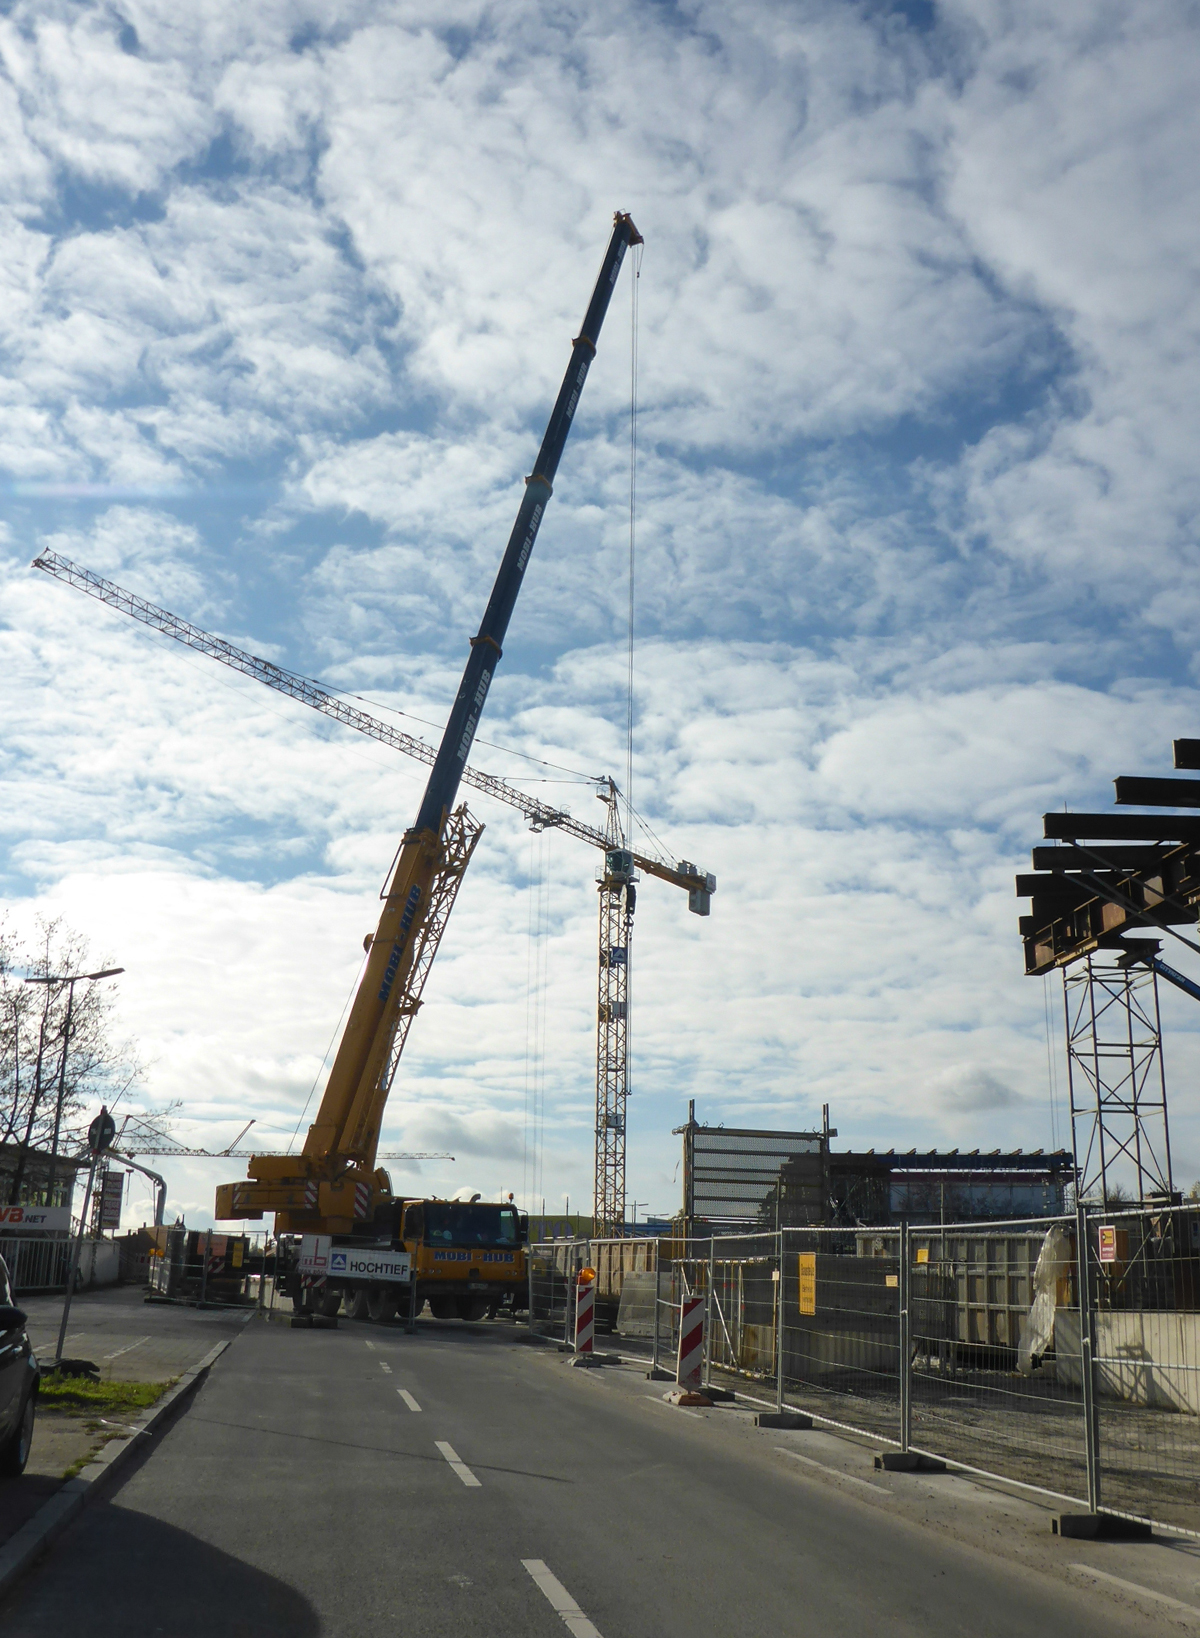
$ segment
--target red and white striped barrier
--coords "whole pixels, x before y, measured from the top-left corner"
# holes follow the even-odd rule
[[[682,1298],[676,1381],[679,1387],[692,1389],[700,1387],[703,1361],[704,1326],[704,1299],[700,1295]]]
[[[594,1350],[594,1320],[595,1286],[594,1281],[579,1279],[576,1288],[575,1349],[577,1354],[591,1354]]]

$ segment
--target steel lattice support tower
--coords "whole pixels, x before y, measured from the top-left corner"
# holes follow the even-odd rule
[[[1156,972],[1147,966],[1106,963],[1089,954],[1080,965],[1064,968],[1064,992],[1072,1134],[1079,1198],[1085,1198],[1098,1191],[1107,1205],[1122,1174],[1132,1178],[1139,1200],[1172,1194],[1172,1184],[1167,1105]]]
[[[609,784],[606,834],[609,844],[599,885],[599,939],[596,1084],[595,1164],[593,1200],[594,1232],[597,1236],[618,1236],[624,1233],[626,1202],[626,1106],[628,1094],[628,1024],[631,939],[636,898],[634,859],[625,847],[616,789]]]

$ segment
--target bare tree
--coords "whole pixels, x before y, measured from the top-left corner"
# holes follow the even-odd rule
[[[88,1107],[99,1099],[112,1107],[141,1076],[141,1065],[134,1044],[117,1039],[114,1028],[115,997],[111,983],[78,982],[72,1002],[68,980],[94,970],[87,940],[56,918],[38,921],[34,938],[26,945],[6,924],[0,926],[0,1142],[19,1144],[20,1151],[9,1189],[9,1204],[19,1201],[30,1149],[50,1147],[58,1152],[73,1153],[82,1147]],[[55,982],[27,983],[30,978]]]

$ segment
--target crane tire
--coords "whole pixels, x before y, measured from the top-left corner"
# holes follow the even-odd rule
[[[393,1319],[396,1313],[397,1301],[395,1293],[382,1286],[373,1286],[368,1288],[368,1315],[371,1320],[378,1323]]]

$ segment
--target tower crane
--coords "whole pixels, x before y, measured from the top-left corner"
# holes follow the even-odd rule
[[[602,851],[604,860],[598,884],[599,911],[594,1206],[596,1233],[620,1233],[625,1219],[625,1111],[628,1092],[628,1031],[630,958],[638,872],[687,890],[690,912],[709,916],[716,878],[686,860],[675,862],[627,848],[620,810],[620,791],[611,779],[598,780],[597,794],[607,807],[604,829],[586,824],[561,807],[552,807],[510,784],[467,763],[461,781],[520,811],[535,832],[556,828]],[[427,764],[434,760],[435,748],[325,689],[320,683],[259,658],[161,608],[55,552],[46,549],[32,564],[144,625],[273,688],[342,724]],[[393,1076],[404,1040],[399,1035],[389,1069]],[[390,1155],[382,1158],[446,1158],[441,1156]],[[250,1158],[233,1149],[229,1157]]]
[[[274,1212],[277,1232],[348,1234],[364,1229],[392,1199],[389,1177],[375,1166],[383,1108],[429,967],[482,827],[454,799],[463,780],[503,798],[499,782],[470,768],[467,760],[509,623],[625,251],[642,240],[628,215],[618,212],[602,268],[517,516],[438,749],[377,722],[305,679],[280,671],[144,603],[134,616],[358,728],[371,721],[369,732],[433,765],[415,824],[404,835],[392,870],[382,912],[318,1112],[300,1155],[253,1155],[247,1181],[220,1186],[215,1214],[225,1219]],[[609,821],[603,834],[514,791],[535,829],[552,824],[603,846],[601,984],[597,1094],[597,1218],[615,1217],[618,1190],[621,1224],[624,1216],[624,1118],[628,958],[636,868],[687,888],[690,908],[705,915],[716,882],[685,862],[675,867],[625,848],[614,787],[609,784]],[[131,613],[138,600],[54,554],[43,554],[36,565]]]

